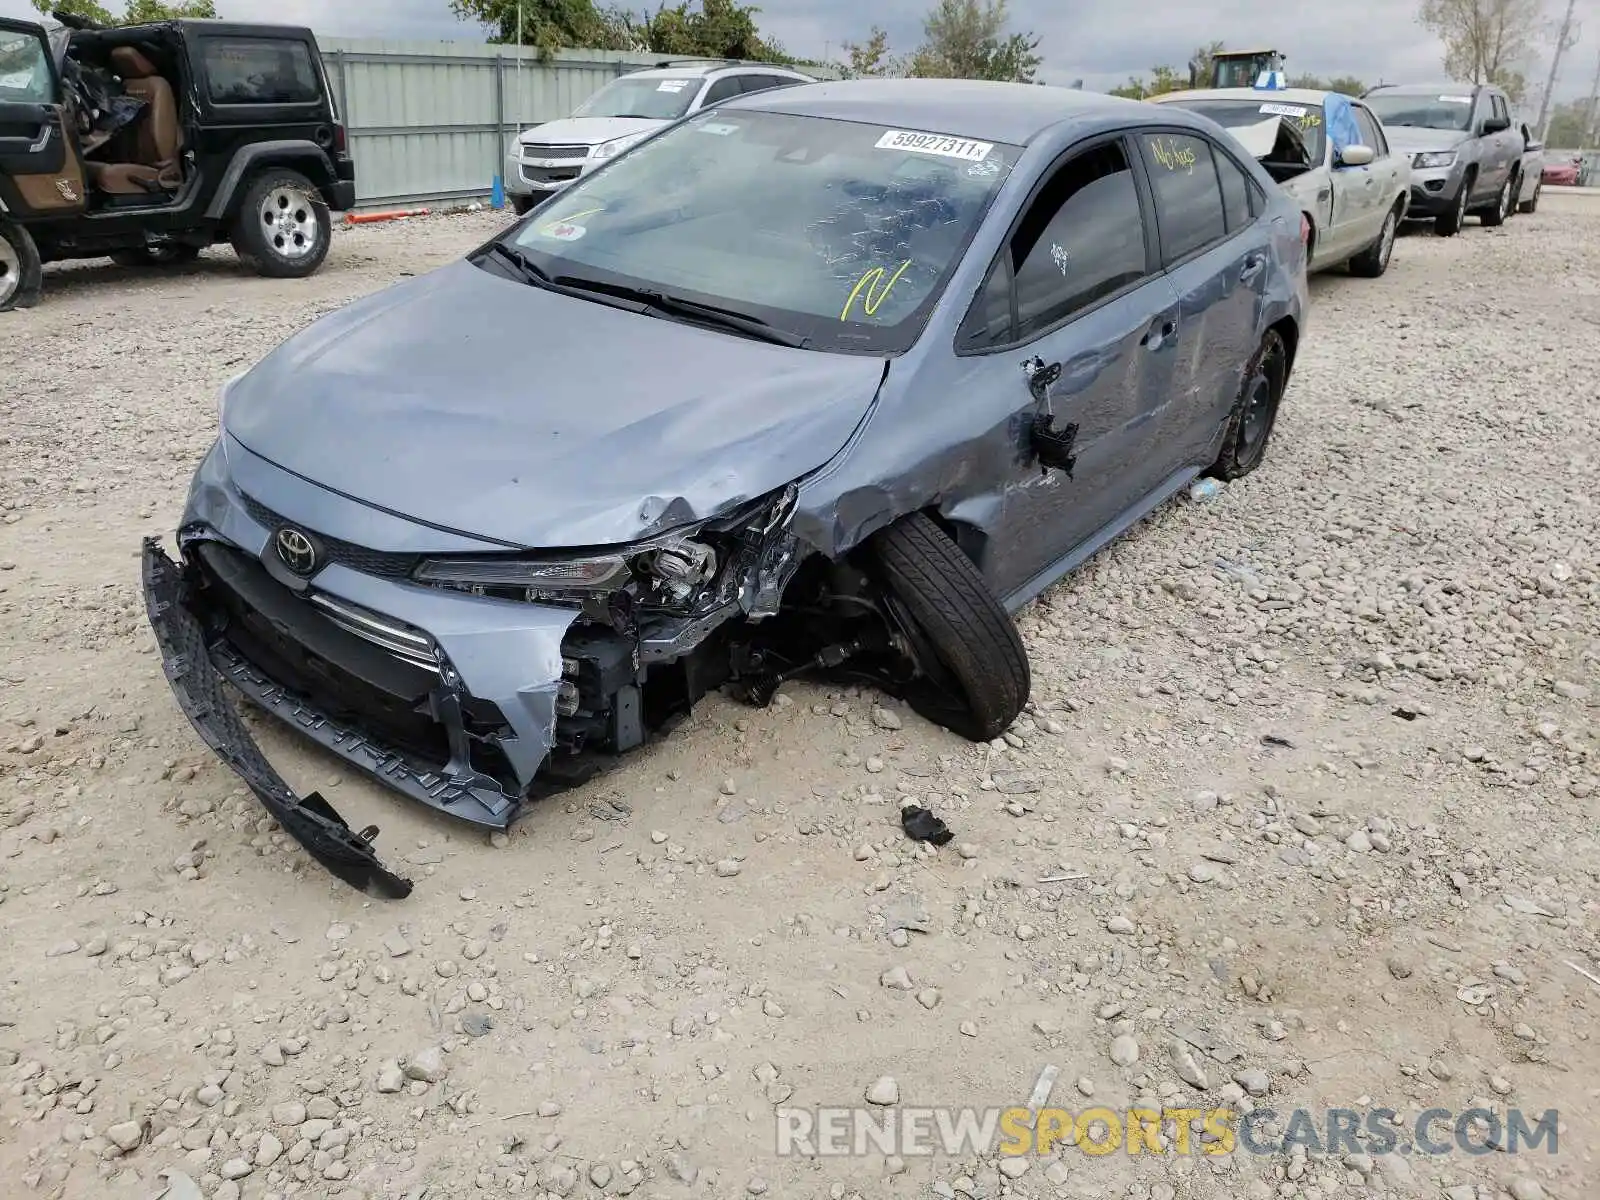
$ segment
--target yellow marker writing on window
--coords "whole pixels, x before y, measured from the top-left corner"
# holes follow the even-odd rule
[[[887,275],[884,266],[874,267],[863,274],[853,287],[840,313],[839,321],[847,320],[859,296],[863,314],[869,317],[874,316],[894,286],[913,262],[906,259],[892,275]]]
[[[1192,173],[1197,160],[1196,152],[1192,147],[1182,146],[1170,141],[1165,142],[1157,138],[1149,142],[1152,155],[1158,164],[1170,171]]]

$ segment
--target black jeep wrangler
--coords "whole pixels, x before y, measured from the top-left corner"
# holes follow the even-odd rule
[[[36,300],[42,262],[108,256],[125,266],[185,263],[211,244],[230,241],[245,264],[261,274],[281,278],[308,276],[322,264],[331,240],[330,211],[348,211],[355,203],[354,167],[317,44],[310,29],[206,20],[183,20],[113,28],[99,28],[76,16],[56,13],[63,27],[48,31],[33,22],[0,18],[0,311]]]

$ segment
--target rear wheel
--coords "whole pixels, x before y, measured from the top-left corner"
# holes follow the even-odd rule
[[[1502,225],[1512,212],[1517,180],[1513,176],[1503,184],[1492,207],[1483,211],[1481,218],[1482,224],[1487,227],[1494,227]]]
[[[1225,480],[1237,479],[1255,470],[1262,460],[1273,429],[1282,395],[1287,383],[1289,363],[1287,346],[1279,333],[1270,329],[1246,369],[1244,382],[1228,421],[1221,452],[1206,474]]]
[[[1525,214],[1531,214],[1536,212],[1542,188],[1542,179],[1535,187],[1533,194],[1527,201],[1523,202],[1518,205],[1518,211]]]
[[[20,226],[0,218],[0,313],[15,307],[31,307],[37,300],[42,275],[39,255],[30,235]]]
[[[1350,268],[1352,274],[1368,278],[1378,278],[1386,272],[1391,258],[1398,224],[1398,210],[1392,209],[1387,215],[1378,237],[1366,250],[1351,259]]]
[[[923,513],[912,513],[878,533],[870,543],[891,619],[920,671],[919,685],[907,690],[910,703],[924,717],[974,741],[988,741],[1002,734],[1021,712],[1029,696],[1031,677],[1027,656],[1014,622],[985,582],[975,565],[942,529]]]
[[[113,262],[123,267],[154,267],[183,265],[194,261],[200,253],[199,248],[191,245],[170,244],[140,247],[113,252],[110,257]]]
[[[305,176],[288,168],[269,168],[253,179],[247,188],[234,224],[232,243],[241,260],[258,273],[271,278],[300,278],[314,273],[325,259],[331,242],[331,221],[327,204],[313,184]]]
[[[1435,220],[1435,232],[1438,236],[1449,237],[1459,232],[1466,218],[1473,178],[1470,174],[1463,180],[1460,190],[1447,211],[1439,215]]]

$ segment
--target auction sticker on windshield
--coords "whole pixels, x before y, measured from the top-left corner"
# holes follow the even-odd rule
[[[880,149],[892,149],[910,152],[931,154],[973,162],[983,162],[993,149],[994,144],[942,135],[893,130],[889,130],[882,135],[874,147]]]
[[[1440,95],[1437,100],[1444,103],[1470,105],[1473,99],[1469,96],[1447,95]]]
[[[1306,116],[1308,112],[1307,107],[1273,103],[1265,103],[1260,106],[1259,113],[1298,118]]]
[[[673,80],[668,79],[659,83],[658,87],[658,91],[676,93],[681,92],[687,85],[689,81],[681,79]]]

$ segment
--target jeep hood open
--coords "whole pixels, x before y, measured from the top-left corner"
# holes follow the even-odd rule
[[[623,544],[710,516],[774,490],[823,465],[843,447],[871,407],[886,366],[883,359],[800,350],[644,315],[510,281],[461,261],[352,304],[287,340],[232,386],[223,402],[223,426],[244,447],[286,470],[349,497],[429,525],[520,548],[555,549]]]

